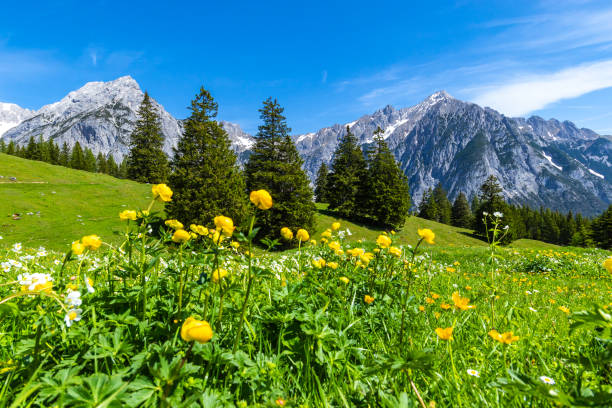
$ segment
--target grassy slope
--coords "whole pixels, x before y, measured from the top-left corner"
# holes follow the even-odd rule
[[[66,250],[70,242],[88,234],[99,234],[104,240],[112,242],[116,240],[114,232],[123,227],[118,218],[118,214],[122,209],[131,208],[146,207],[151,197],[149,186],[104,175],[69,169],[62,167],[0,154],[0,175],[5,176],[0,181],[0,234],[4,239],[2,244],[10,244],[20,242],[29,247],[43,246],[51,249]],[[21,213],[21,220],[13,220],[10,214]],[[8,178],[13,176],[18,178],[18,183],[9,182]],[[26,215],[29,211],[35,215]]]

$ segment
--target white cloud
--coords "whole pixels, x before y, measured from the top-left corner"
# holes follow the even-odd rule
[[[498,85],[493,85],[478,89],[472,99],[477,104],[491,107],[509,116],[520,116],[545,107],[555,102],[580,96],[596,90],[612,87],[612,59],[581,65],[546,74],[526,75]]]

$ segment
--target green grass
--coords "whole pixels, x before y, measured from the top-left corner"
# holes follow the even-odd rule
[[[532,249],[559,249],[563,247],[557,245],[544,242],[536,240],[528,239],[519,239],[512,242],[509,246],[513,248]]]
[[[115,233],[123,227],[118,221],[118,212],[130,208],[145,208],[152,197],[149,186],[104,175],[91,173],[0,154],[0,175],[5,176],[0,181],[0,235],[4,238],[1,242],[6,245],[19,242],[29,247],[43,246],[50,249],[67,250],[70,243],[84,235],[97,234],[107,242],[117,242],[118,238]],[[11,214],[21,213],[21,219],[13,220]],[[10,182],[8,177],[17,177],[17,182]]]

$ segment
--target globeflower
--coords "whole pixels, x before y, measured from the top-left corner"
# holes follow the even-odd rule
[[[335,231],[339,230],[340,226],[341,226],[340,222],[336,222],[332,223],[332,230]]]
[[[92,250],[96,250],[101,246],[102,242],[100,238],[96,235],[87,235],[89,236],[84,236],[81,240],[82,244],[88,249]]]
[[[297,233],[296,234],[296,239],[298,239],[300,241],[305,242],[309,241],[310,237],[308,232],[304,229],[298,229]]]
[[[506,344],[510,344],[515,341],[519,340],[519,336],[514,336],[512,332],[499,333],[498,331],[493,329],[494,330],[489,331],[488,333],[490,337],[499,342]]]
[[[214,222],[217,229],[222,231],[223,235],[230,237],[235,229],[233,222],[231,218],[220,215],[221,216],[218,216],[214,217]]]
[[[77,241],[73,242],[71,247],[72,253],[76,255],[80,255],[84,252],[85,248],[85,247],[80,241]]]
[[[173,219],[171,219],[165,221],[165,225],[175,230],[183,229],[184,227],[182,223],[177,220]]]
[[[280,232],[282,237],[286,240],[289,241],[293,239],[293,232],[287,227],[283,227]]]
[[[430,229],[427,228],[423,229],[417,229],[417,232],[420,237],[426,242],[431,245],[435,244],[434,243],[435,233]]]
[[[250,194],[250,201],[258,208],[262,210],[267,210],[272,207],[273,203],[272,198],[267,191],[262,189],[263,190],[252,191]]]
[[[190,317],[186,319],[181,328],[181,337],[183,340],[188,342],[192,341],[196,341],[202,344],[209,342],[213,338],[213,333],[212,329],[207,321],[200,320]]]
[[[335,251],[341,250],[341,246],[339,242],[337,241],[333,241],[328,244],[329,248]]]
[[[220,281],[222,279],[226,277],[228,273],[227,270],[223,269],[224,268],[220,268],[213,271],[211,280],[216,283]]]
[[[612,257],[609,257],[603,262],[603,266],[607,269],[609,273],[612,273]]]
[[[402,252],[400,248],[393,246],[389,248],[389,253],[399,258],[400,257],[401,257]]]
[[[190,226],[190,230],[195,233],[200,234],[198,235],[204,236],[208,235],[208,229],[205,227],[201,225],[191,224]]]
[[[376,241],[377,245],[382,248],[387,248],[391,245],[392,241],[391,240],[388,236],[384,235],[379,235]]]
[[[172,201],[171,200],[171,198],[173,194],[173,191],[165,184],[156,184],[152,186],[152,188],[153,198],[159,201],[166,202]]]
[[[453,327],[449,327],[447,328],[437,328],[436,327],[435,332],[440,339],[445,340],[452,340]]]
[[[321,237],[326,238],[330,238],[331,240],[331,237],[332,233],[330,229],[325,230],[322,234],[321,232]]]
[[[121,221],[134,220],[138,219],[137,218],[137,212],[133,210],[125,210],[121,212],[120,211],[119,216]]]
[[[191,235],[186,231],[183,229],[179,229],[174,232],[174,233],[172,237],[172,241],[178,243],[183,243],[191,239]]]
[[[365,295],[364,297],[364,301],[366,304],[370,304],[374,302],[375,298],[369,295]]]
[[[348,284],[350,282],[349,278],[345,277],[347,276],[343,276],[338,279],[345,284]]]
[[[326,265],[330,268],[334,270],[338,268],[338,263],[336,262],[330,262]]]

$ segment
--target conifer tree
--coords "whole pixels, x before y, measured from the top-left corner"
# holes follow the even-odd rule
[[[455,226],[465,228],[469,228],[473,225],[473,221],[472,212],[468,203],[467,198],[463,192],[460,192],[453,204],[452,211],[452,225]]]
[[[430,220],[438,220],[438,209],[437,204],[433,195],[433,191],[431,187],[423,193],[422,199],[419,205],[418,210],[418,217]]]
[[[317,175],[315,183],[315,189],[314,191],[316,202],[328,202],[328,182],[329,170],[326,164],[323,162],[320,166]]]
[[[438,211],[436,221],[445,224],[450,225],[451,221],[451,213],[452,213],[450,200],[448,200],[446,191],[444,190],[441,183],[438,183],[433,191],[433,197],[436,203]]]
[[[64,142],[61,149],[59,157],[59,165],[66,167],[70,167],[71,151],[66,142]]]
[[[347,125],[346,132],[342,137],[333,155],[332,163],[327,185],[329,208],[337,211],[342,217],[354,218],[367,212],[365,208],[368,204],[366,203],[367,197],[364,190],[366,186],[368,173],[367,168],[367,164],[361,148],[357,143],[357,140]]]
[[[597,243],[598,247],[605,249],[612,249],[612,205],[598,217],[594,220],[592,224],[591,229],[593,233],[593,240]]]
[[[41,160],[41,157],[40,146],[35,140],[33,136],[31,136],[25,150],[24,158],[32,160]]]
[[[85,160],[83,151],[79,142],[77,141],[74,146],[72,150],[70,161],[70,167],[74,169],[83,170],[85,169]]]
[[[16,150],[14,142],[11,140],[7,146],[6,150],[6,154],[10,155],[14,155],[16,154]]]
[[[147,92],[145,92],[144,97],[138,111],[138,119],[135,128],[131,134],[130,139],[130,151],[127,160],[127,172],[128,178],[140,182],[157,184],[166,182],[168,175],[168,161],[166,155],[162,150],[164,138],[161,129],[159,117]]]
[[[96,159],[91,149],[90,148],[86,148],[84,154],[84,170],[91,172],[95,172],[96,170]]]
[[[0,139],[0,152],[2,153],[6,153],[7,147],[7,146],[4,140]]]
[[[53,139],[49,138],[46,144],[46,149],[48,153],[48,162],[55,165],[59,164],[59,153],[60,155],[59,147],[54,143]]]
[[[128,173],[127,158],[124,158],[119,166],[117,174],[117,177],[121,179],[127,179],[128,177]]]
[[[385,142],[382,129],[379,127],[374,134],[374,148],[368,155],[368,203],[367,210],[369,216],[382,225],[393,227],[403,227],[411,205],[410,198],[408,180]]]
[[[192,223],[210,225],[215,216],[222,215],[232,218],[237,225],[245,221],[249,210],[244,179],[240,170],[227,133],[216,120],[218,106],[209,92],[202,87],[191,104],[191,115],[185,122],[184,132],[179,139],[172,163],[173,172],[168,179],[174,194],[171,202],[166,205],[169,216],[188,224]]]
[[[111,176],[119,178],[119,168],[112,154],[108,158],[106,166],[107,170],[107,174],[111,175]]]
[[[108,174],[107,163],[107,162],[102,152],[99,152],[96,158],[96,169],[98,173],[101,173]]]
[[[293,230],[300,228],[312,230],[314,223],[314,216],[315,206],[313,200],[313,192],[309,184],[309,180],[302,168],[303,163],[292,140],[289,135],[290,130],[283,115],[284,110],[275,99],[269,98],[263,102],[263,107],[259,110],[262,123],[259,127],[252,153],[245,167],[247,191],[252,191],[264,189],[270,193],[274,201],[274,205],[270,210],[259,212],[257,224],[262,226],[257,238],[278,238],[280,227],[287,227]]]
[[[483,236],[488,236],[485,234],[489,234],[483,220],[485,212],[491,216],[497,212],[504,214],[506,208],[506,204],[501,193],[503,191],[496,176],[490,175],[480,188],[480,192],[479,199],[481,203],[477,212],[475,222],[475,228],[477,233]],[[503,219],[504,224],[510,225],[507,221],[508,216]],[[490,220],[487,221],[490,227]]]

